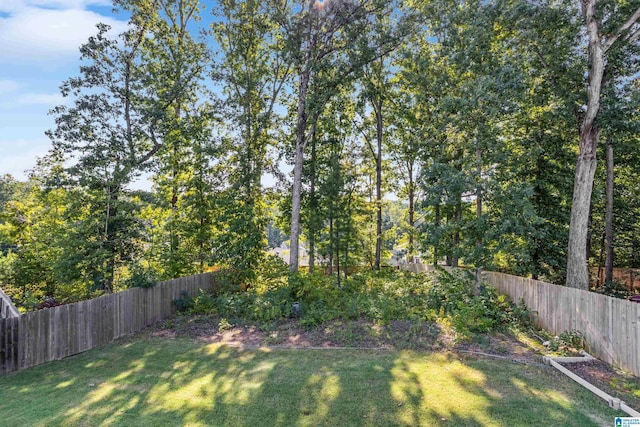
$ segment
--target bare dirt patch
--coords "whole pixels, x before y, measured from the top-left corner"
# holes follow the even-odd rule
[[[313,328],[303,328],[297,319],[285,319],[280,321],[262,325],[231,323],[215,316],[177,316],[169,321],[160,323],[151,335],[171,337],[183,336],[211,343],[225,343],[238,346],[306,347],[347,347],[391,349],[396,348],[405,348],[429,350],[448,348],[453,348],[453,337],[437,325],[426,322],[392,321],[387,325],[379,325],[374,322],[364,320],[332,321]],[[175,335],[170,336],[169,331]]]
[[[525,363],[542,363],[542,357],[544,349],[541,345],[537,345],[534,340],[524,336],[517,336],[507,333],[495,333],[477,336],[472,342],[457,343],[453,349],[462,352],[469,352],[481,355],[484,353],[501,357],[515,361]]]
[[[587,361],[589,362],[571,363],[564,364],[562,365],[579,376],[612,396],[620,399],[636,410],[640,410],[640,379],[619,371],[613,368],[608,364],[599,360]]]

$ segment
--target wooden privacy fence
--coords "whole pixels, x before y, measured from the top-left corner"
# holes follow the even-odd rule
[[[555,335],[572,330],[578,330],[584,335],[588,353],[612,365],[632,373],[636,376],[640,376],[640,304],[633,302],[596,293],[507,274],[485,271],[482,278],[501,293],[510,297],[512,301],[517,303],[522,299],[528,308],[536,313],[535,318],[537,325]],[[434,266],[419,264],[408,264],[406,268],[415,272],[434,271]]]
[[[83,352],[140,330],[176,312],[172,301],[181,297],[183,291],[194,297],[199,290],[212,291],[215,285],[213,273],[206,273],[158,283],[154,288],[133,288],[93,299],[27,313],[17,317],[0,319],[0,375],[23,369]]]
[[[523,299],[527,307],[537,313],[536,320],[538,325],[555,335],[571,330],[578,330],[584,335],[588,352],[602,360],[640,377],[640,329],[638,323],[640,319],[640,304],[587,291],[547,283],[531,279],[494,272],[483,272],[486,282],[508,296],[515,302]]]

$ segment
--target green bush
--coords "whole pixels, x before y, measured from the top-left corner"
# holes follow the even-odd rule
[[[199,289],[196,297],[192,299],[191,305],[187,310],[189,314],[210,314],[214,312],[216,307],[216,302],[215,297],[211,294],[201,289]]]
[[[347,320],[366,319],[382,324],[397,320],[426,321],[432,322],[440,318],[446,318],[462,337],[477,333],[482,333],[528,322],[530,314],[523,304],[514,305],[490,287],[485,286],[475,295],[475,282],[472,274],[462,271],[451,273],[441,269],[436,275],[416,274],[404,271],[360,272],[340,281],[342,285],[338,286],[334,277],[317,274],[289,273],[285,265],[278,260],[269,259],[259,270],[255,280],[246,291],[240,292],[236,289],[228,288],[216,297],[203,297],[197,312],[215,312],[226,319],[237,319],[266,323],[293,316],[299,317],[302,326],[311,328],[332,320]],[[292,305],[296,302],[300,305],[300,312],[292,313]]]
[[[180,298],[178,298],[172,301],[172,303],[176,308],[176,310],[180,313],[186,312],[192,305],[193,303],[193,298],[185,291],[184,290],[181,294]]]
[[[131,271],[131,275],[125,282],[127,287],[132,287],[151,288],[155,286],[158,280],[154,270],[146,269],[139,265],[135,265]]]

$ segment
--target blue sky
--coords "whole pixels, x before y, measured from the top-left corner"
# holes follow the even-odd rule
[[[47,115],[49,109],[65,101],[59,93],[59,85],[66,79],[79,73],[79,46],[97,31],[95,26],[99,21],[111,25],[114,31],[123,31],[127,23],[113,14],[110,0],[0,0],[0,175],[10,174],[19,179],[26,179],[25,170],[35,166],[36,157],[45,155],[51,145],[44,132],[53,127],[53,118]]]

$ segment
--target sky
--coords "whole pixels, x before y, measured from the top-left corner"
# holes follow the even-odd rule
[[[0,176],[8,173],[21,180],[26,179],[27,175],[25,171],[35,166],[37,157],[45,155],[50,147],[50,141],[43,132],[54,127],[53,117],[47,114],[51,108],[67,101],[60,95],[59,87],[63,81],[79,74],[79,46],[97,32],[96,24],[102,22],[111,26],[113,31],[121,32],[127,27],[123,18],[113,14],[111,0],[0,0]]]

